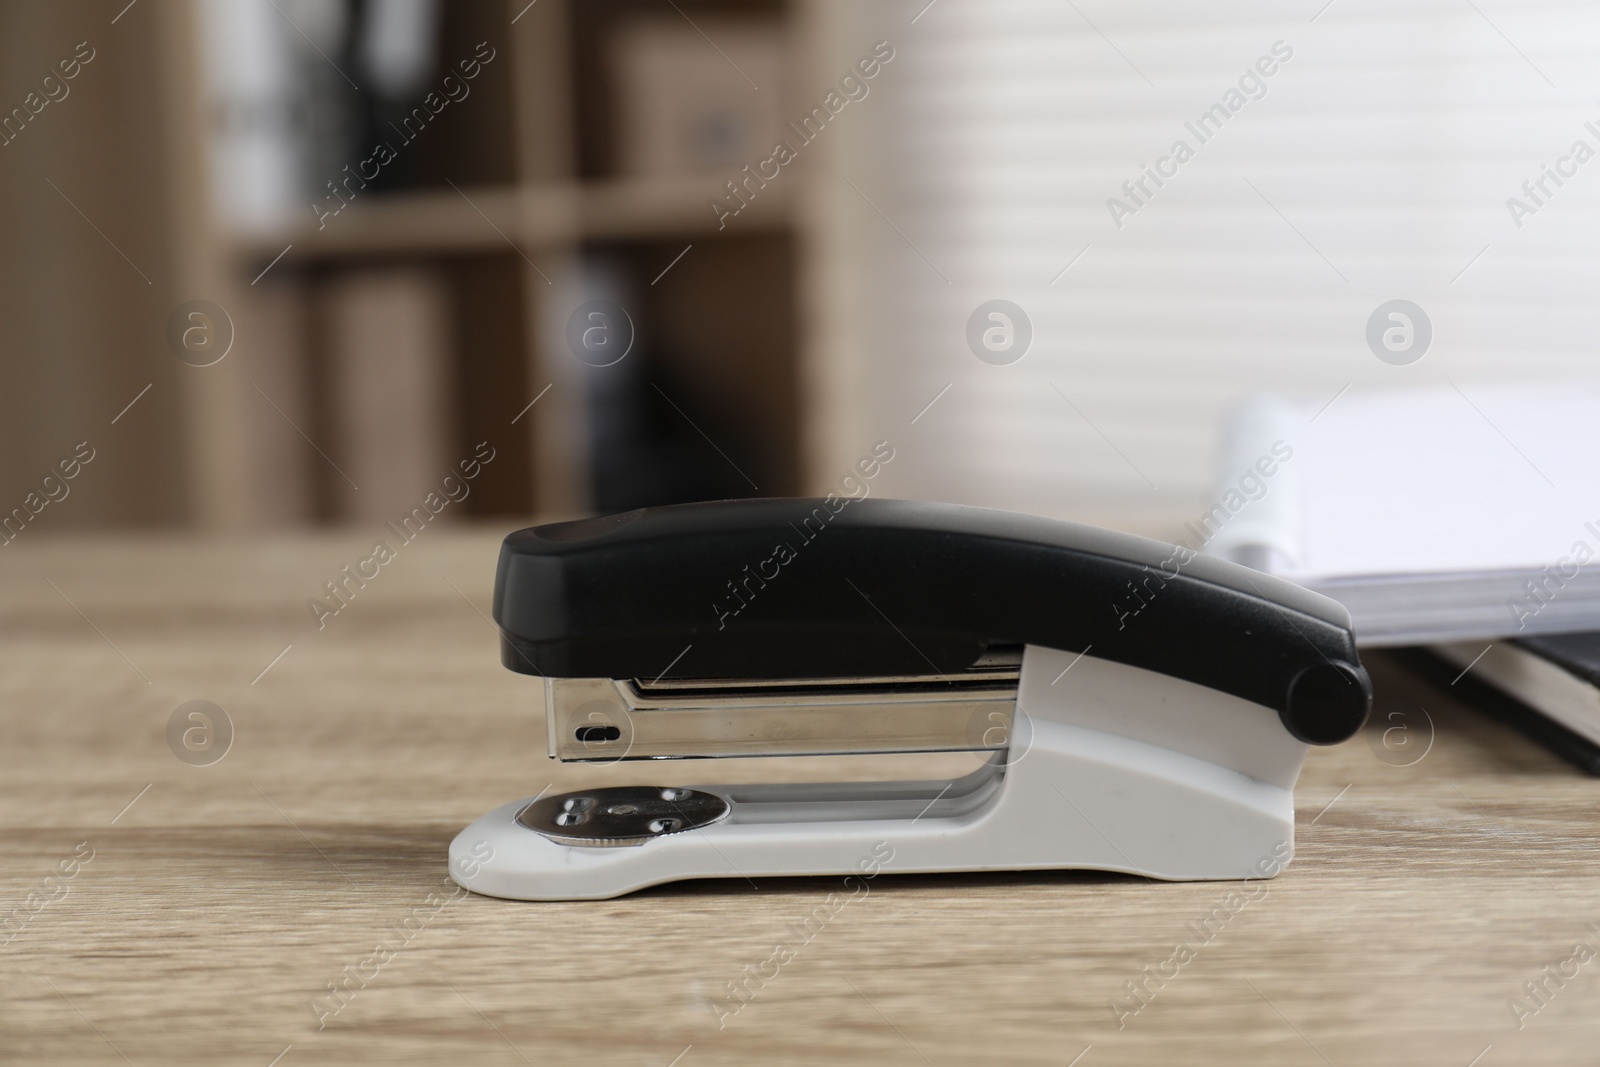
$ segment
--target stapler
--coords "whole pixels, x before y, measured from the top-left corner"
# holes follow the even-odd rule
[[[504,539],[492,602],[505,667],[536,678],[553,760],[607,764],[622,783],[516,800],[481,817],[452,842],[449,874],[466,890],[527,900],[602,899],[681,879],[871,873],[1091,869],[1173,880],[1238,879],[1275,875],[1294,851],[1293,789],[1309,746],[1343,742],[1365,723],[1372,695],[1344,607],[1295,585],[1178,547],[1093,527],[968,506],[832,496],[825,499],[752,499],[660,507],[521,530]],[[752,757],[969,753],[974,768],[950,779],[709,783],[720,759],[751,777]],[[696,759],[691,785],[669,780],[684,764]]]

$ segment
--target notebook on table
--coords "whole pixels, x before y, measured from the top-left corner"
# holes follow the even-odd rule
[[[1473,642],[1434,646],[1425,653],[1432,661],[1413,660],[1414,665],[1479,708],[1501,719],[1593,775],[1600,776],[1600,631],[1516,639],[1483,646]]]

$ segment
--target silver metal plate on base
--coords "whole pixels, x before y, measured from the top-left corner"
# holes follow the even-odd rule
[[[713,793],[684,788],[634,787],[607,787],[542,798],[528,805],[516,818],[521,825],[561,844],[595,847],[634,847],[656,838],[711,825],[725,818],[731,809],[728,801]]]

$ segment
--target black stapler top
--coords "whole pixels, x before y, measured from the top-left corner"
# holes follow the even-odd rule
[[[765,680],[960,674],[997,649],[1031,646],[1081,653],[1205,686],[1275,710],[1291,736],[1312,744],[1333,744],[1352,736],[1366,719],[1372,688],[1358,657],[1347,611],[1335,602],[1278,579],[1156,541],[1073,523],[973,507],[896,500],[831,498],[739,500],[660,507],[527,529],[507,536],[499,560],[492,613],[502,635],[502,662],[511,670],[557,678]]]

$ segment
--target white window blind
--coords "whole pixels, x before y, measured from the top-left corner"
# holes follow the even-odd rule
[[[841,33],[855,47],[884,37],[897,55],[849,120],[830,166],[820,291],[832,299],[835,354],[814,398],[839,413],[816,448],[820,471],[847,462],[863,441],[888,437],[898,449],[878,491],[1079,517],[1144,516],[1165,522],[1190,517],[1208,500],[1225,410],[1261,390],[1330,400],[1345,387],[1447,382],[1490,390],[1494,381],[1596,377],[1600,158],[1577,162],[1575,141],[1600,150],[1600,4],[1519,0],[1327,0],[1215,3],[1139,0],[919,0],[903,5],[858,5]],[[967,316],[994,297],[1016,302],[1032,320],[1032,348],[1013,365],[985,364],[967,348]],[[1367,317],[1393,298],[1413,300],[1432,320],[1432,347],[1416,364],[1382,363],[1366,344]],[[1181,140],[1192,156],[1162,162]],[[1568,176],[1538,183],[1557,164]]]

